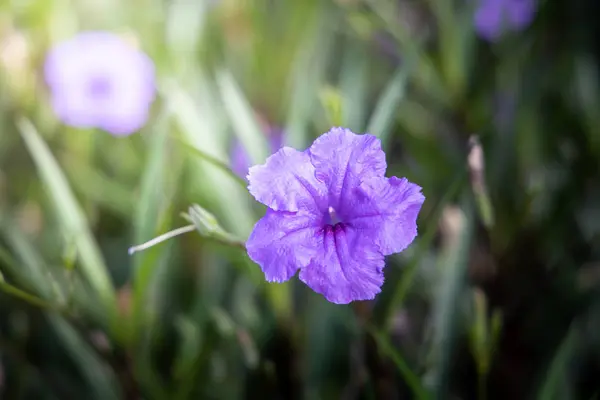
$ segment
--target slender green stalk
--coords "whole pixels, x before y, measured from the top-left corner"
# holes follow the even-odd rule
[[[53,305],[46,301],[34,295],[22,290],[15,287],[5,282],[0,282],[0,290],[12,296],[20,299],[34,306],[44,309],[48,310],[63,311],[60,307]]]
[[[406,383],[412,391],[416,399],[424,400],[430,398],[428,391],[422,386],[420,378],[414,373],[408,364],[392,345],[386,336],[378,331],[373,325],[367,328],[369,332],[377,342],[379,348],[393,361],[401,375],[402,375]]]
[[[175,136],[178,141],[185,147],[190,150],[193,154],[201,158],[209,163],[214,166],[225,172],[232,177],[235,182],[239,184],[246,190],[248,184],[245,179],[242,178],[234,172],[228,164],[205,152],[192,145],[182,138],[177,136]]]
[[[28,303],[33,306],[48,310],[52,310],[60,312],[67,312],[64,308],[53,304],[35,295],[14,286],[4,281],[0,274],[0,290],[11,296],[18,298]],[[14,264],[14,261],[10,255],[2,249],[0,247],[0,261],[1,261],[7,264]]]

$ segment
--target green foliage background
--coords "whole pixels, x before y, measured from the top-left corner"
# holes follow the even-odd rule
[[[431,0],[220,0],[1,0],[0,17],[0,397],[8,399],[376,399],[590,399],[598,396],[600,305],[598,296],[600,248],[600,102],[598,82],[598,5],[592,0],[540,1],[534,24],[522,33],[507,33],[499,43],[480,41],[471,26],[475,2]],[[264,161],[269,151],[263,132],[271,126],[284,128],[288,144],[301,149],[334,124],[379,136],[388,154],[388,175],[404,176],[421,185],[427,198],[419,219],[419,237],[409,249],[387,259],[386,282],[376,301],[343,306],[330,304],[294,279],[282,285],[269,284],[239,246],[264,211],[226,169],[232,140],[241,140],[256,164]],[[117,31],[146,51],[158,65],[159,94],[149,123],[139,134],[120,139],[99,131],[80,131],[63,126],[52,114],[41,72],[44,55],[50,45],[88,28]],[[127,248],[189,223],[180,215],[195,203],[214,216],[226,233],[213,239],[194,231],[130,256]]]

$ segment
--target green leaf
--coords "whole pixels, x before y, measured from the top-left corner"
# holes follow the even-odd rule
[[[101,360],[90,346],[85,342],[74,328],[61,317],[50,313],[48,320],[64,343],[66,349],[77,366],[77,370],[81,373],[92,391],[88,395],[94,399],[102,400],[109,399],[118,399],[122,398],[121,391],[116,378],[112,370],[104,363]]]
[[[168,82],[163,89],[164,95],[170,107],[181,130],[182,137],[191,146],[198,149],[219,163],[227,163],[227,158],[222,140],[226,133],[224,124],[215,101],[215,97],[203,76],[199,74],[197,83],[200,88],[198,95],[198,102],[181,87],[173,82]],[[219,213],[215,212],[221,219],[229,230],[242,237],[248,234],[256,220],[244,199],[244,195],[247,191],[241,188],[238,182],[231,180],[230,173],[214,167],[213,162],[207,161],[201,157],[195,157],[191,179],[199,188],[203,201],[212,202],[219,207]],[[216,186],[220,190],[213,190]]]
[[[328,62],[333,54],[332,47],[334,43],[333,36],[328,31],[329,27],[334,26],[338,19],[336,15],[330,15],[325,8],[324,2],[320,2],[319,6],[315,8],[313,16],[305,22],[304,40],[298,52],[294,58],[294,69],[291,75],[291,82],[288,117],[285,128],[287,144],[296,148],[304,148],[310,143],[310,136],[307,128],[312,120],[315,104],[318,104],[318,89],[325,78]]]
[[[179,350],[172,367],[172,371],[173,375],[177,381],[184,381],[189,371],[193,370],[196,360],[199,356],[202,348],[202,332],[197,323],[184,315],[181,315],[175,318],[175,325],[179,335]]]
[[[576,323],[573,323],[567,332],[563,340],[557,350],[549,366],[544,379],[538,392],[537,399],[542,400],[560,400],[565,399],[565,394],[568,390],[567,386],[568,382],[567,378],[568,366],[572,359],[577,348],[577,344],[580,337],[580,333]]]
[[[423,39],[417,38],[408,28],[407,24],[401,22],[397,16],[401,15],[397,2],[384,1],[380,0],[366,0],[366,4],[368,4],[385,25],[388,31],[401,46],[401,52],[403,56],[403,62],[410,71],[411,77],[432,96],[444,101],[447,95],[441,79],[431,56],[427,53],[425,44]]]
[[[339,86],[343,97],[342,114],[342,125],[356,132],[362,132],[365,126],[367,103],[369,56],[364,46],[357,46],[355,42],[350,42],[346,49],[344,56]]]
[[[414,255],[407,266],[404,270],[401,280],[394,289],[390,302],[386,305],[383,311],[382,322],[385,326],[386,331],[389,332],[392,327],[392,323],[394,312],[402,306],[411,288],[416,277],[420,261],[431,245],[438,230],[438,223],[446,206],[451,200],[463,187],[466,174],[466,168],[455,173],[454,178],[442,197],[434,207],[427,221],[427,226],[422,230],[416,243],[417,247]]]
[[[159,222],[163,202],[165,193],[164,171],[167,165],[166,147],[169,130],[168,127],[168,116],[163,110],[163,114],[156,123],[156,128],[148,135],[150,142],[146,165],[144,168],[140,186],[140,192],[136,202],[134,222],[135,231],[134,240],[136,243],[145,241],[151,238],[156,232],[156,228]]]
[[[396,367],[404,379],[405,383],[410,387],[416,399],[429,399],[430,396],[426,388],[422,386],[420,378],[414,373],[408,364],[395,348],[393,346],[385,335],[374,328],[370,328],[370,332],[376,340],[378,345],[382,352],[392,360],[396,366]]]
[[[99,248],[94,239],[86,220],[85,215],[77,202],[61,169],[47,145],[39,135],[33,124],[25,118],[20,118],[17,122],[17,126],[35,163],[55,207],[56,213],[63,228],[65,236],[75,244],[80,262],[81,269],[88,282],[105,305],[109,317],[113,316],[116,309],[115,292],[106,268]]]
[[[164,109],[150,137],[149,149],[146,163],[141,180],[140,191],[135,212],[134,223],[135,230],[134,239],[137,244],[154,237],[157,227],[160,223],[163,212],[164,203],[169,196],[165,181],[164,171],[167,166],[166,146],[169,131],[168,114]],[[134,338],[138,338],[148,328],[145,324],[148,307],[148,294],[155,271],[158,265],[157,259],[160,255],[160,250],[136,254],[133,275],[133,306]]]
[[[405,94],[408,74],[408,70],[404,67],[399,67],[387,85],[385,90],[379,98],[374,111],[369,120],[367,128],[367,132],[380,138],[385,146],[389,139],[389,135],[396,116],[396,112]]]
[[[60,310],[59,306],[47,302],[43,299],[31,294],[5,282],[4,277],[0,272],[0,290],[10,295],[20,299],[34,306],[50,310]],[[4,265],[8,265],[13,271],[18,269],[16,263],[4,249],[0,246],[0,260]]]
[[[0,236],[4,239],[15,255],[19,258],[20,264],[6,263],[11,275],[20,286],[32,291],[44,299],[53,299],[55,295],[49,278],[49,274],[43,261],[38,253],[19,230],[15,224],[11,223],[7,220],[2,220],[0,223]]]
[[[465,287],[467,267],[473,233],[474,220],[472,206],[469,202],[465,202],[465,206],[460,209],[456,208],[449,209],[445,219],[449,228],[445,238],[446,244],[439,257],[441,274],[433,311],[433,337],[431,349],[432,363],[431,375],[432,379],[432,389],[434,390],[436,399],[447,398],[450,370],[450,362],[459,319],[459,301]]]
[[[478,372],[480,379],[487,374],[489,367],[488,343],[490,336],[488,329],[487,312],[487,304],[485,294],[479,290],[475,289],[473,293],[473,299],[475,311],[474,320],[471,329],[471,344],[477,366]]]
[[[223,101],[233,127],[238,138],[243,145],[254,164],[259,164],[264,162],[270,153],[266,137],[256,120],[254,112],[232,76],[228,71],[221,71],[217,73],[217,80]]]
[[[87,198],[113,212],[117,213],[124,218],[129,218],[134,202],[131,195],[131,190],[125,185],[115,181],[106,176],[94,166],[89,163],[87,158],[83,162],[71,161],[67,161],[65,166],[68,171],[65,171],[73,184],[73,187],[79,191]]]
[[[52,269],[43,260],[35,246],[13,225],[1,224],[0,229],[0,234],[7,242],[18,260],[14,260],[12,256],[0,248],[0,259],[8,270],[10,277],[29,292],[38,296],[42,299],[49,301],[45,308],[67,312],[70,305],[68,301],[73,300],[79,310],[84,310],[87,317],[94,321],[102,322],[105,314],[101,304],[89,295],[89,285],[83,285],[81,279],[76,279],[71,270],[61,270]]]

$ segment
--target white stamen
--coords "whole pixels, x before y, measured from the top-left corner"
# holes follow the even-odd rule
[[[331,224],[334,225],[339,222],[338,218],[337,217],[336,212],[334,208],[330,206],[329,208],[328,206],[328,211]]]

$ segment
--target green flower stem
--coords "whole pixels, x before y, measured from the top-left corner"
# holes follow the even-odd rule
[[[65,311],[60,307],[52,304],[34,295],[20,289],[19,289],[12,285],[2,281],[0,284],[0,290],[11,296],[18,298],[36,307],[48,310],[52,310],[61,312]]]
[[[181,138],[176,136],[176,138],[182,145],[188,149],[195,155],[203,159],[212,165],[220,169],[225,172],[232,177],[234,181],[241,185],[245,190],[248,184],[245,179],[242,178],[234,172],[228,164],[216,158],[192,145],[185,140]]]

